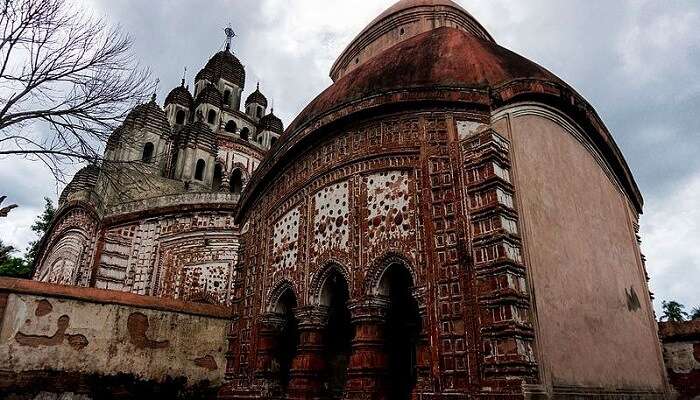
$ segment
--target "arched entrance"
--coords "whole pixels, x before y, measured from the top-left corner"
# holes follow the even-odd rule
[[[221,187],[223,176],[223,167],[219,164],[218,163],[215,167],[213,178],[212,187],[213,191],[219,191]]]
[[[236,168],[232,173],[230,179],[230,191],[235,194],[241,194],[243,188],[242,173],[240,169]]]
[[[274,357],[272,369],[281,387],[285,390],[289,384],[291,368],[292,362],[297,352],[297,348],[299,341],[299,336],[297,322],[294,314],[294,310],[298,304],[295,296],[291,289],[287,289],[280,297],[275,308],[275,312],[280,318],[282,322],[279,333],[278,340],[278,347],[273,351]]]
[[[417,347],[421,330],[421,322],[418,305],[412,294],[412,290],[414,285],[412,276],[404,265],[396,263],[389,266],[385,271],[380,281],[379,293],[390,302],[385,329],[385,350],[388,357],[388,369],[387,380],[389,391],[388,396],[389,400],[406,400],[411,398],[411,394],[416,384],[417,372]]]
[[[322,288],[320,297],[321,305],[328,307],[328,320],[325,332],[325,354],[326,373],[324,377],[328,391],[328,398],[339,399],[343,397],[343,392],[347,378],[347,369],[351,351],[352,329],[350,322],[350,315],[347,305],[349,298],[348,284],[342,274],[335,269],[326,279]]]

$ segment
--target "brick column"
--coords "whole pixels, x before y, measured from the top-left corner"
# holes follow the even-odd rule
[[[275,371],[273,363],[277,351],[279,347],[279,339],[285,320],[282,315],[274,313],[270,313],[262,316],[260,322],[258,334],[257,358],[255,372],[255,380],[263,392],[263,397],[275,397],[281,393],[281,389],[276,374],[280,371]]]
[[[416,385],[413,393],[429,392],[433,391],[431,373],[431,365],[430,340],[428,330],[428,318],[425,297],[426,288],[413,288],[413,295],[418,304],[418,311],[421,327],[416,345]]]
[[[326,307],[318,306],[296,308],[295,313],[298,322],[299,342],[296,355],[291,366],[291,377],[288,389],[288,400],[307,400],[318,399],[322,397],[323,387],[322,377],[325,369],[323,337],[328,318],[328,311]]]
[[[222,179],[220,187],[219,192],[223,192],[228,193],[230,192],[230,176],[228,180],[227,177],[222,173]]]
[[[355,334],[352,343],[352,352],[348,367],[348,379],[346,384],[345,395],[345,400],[365,399],[380,400],[388,398],[388,388],[386,380],[388,365],[388,357],[385,350],[385,325],[390,303],[387,299],[378,297],[372,298],[349,303],[351,319]]]

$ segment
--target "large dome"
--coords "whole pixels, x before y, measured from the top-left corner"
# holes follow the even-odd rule
[[[260,167],[251,181],[247,195],[253,197],[257,183],[278,168],[282,162],[304,146],[309,138],[321,134],[324,126],[344,120],[357,113],[379,112],[382,108],[407,107],[411,104],[426,103],[475,107],[494,110],[502,106],[521,101],[532,100],[557,108],[582,126],[592,141],[616,174],[637,209],[641,211],[642,197],[618,147],[593,108],[566,83],[541,66],[488,40],[478,37],[461,29],[442,27],[418,35],[401,42],[361,65],[334,83],[310,103],[288,127],[281,143]]]
[[[487,90],[511,81],[523,79],[534,79],[566,87],[564,82],[542,67],[492,42],[483,40],[457,29],[451,28],[438,28],[402,42],[364,64],[333,84],[310,103],[292,123],[288,129],[294,130],[310,120],[336,107],[364,98],[384,93],[393,93],[400,89],[414,91],[420,88],[431,90],[443,88],[453,92],[456,88]]]
[[[382,21],[395,14],[412,9],[422,7],[447,7],[452,8],[464,14],[474,25],[474,33],[481,38],[493,41],[493,39],[483,26],[469,13],[463,8],[463,7],[451,0],[400,0],[387,9],[372,21],[368,25],[358,36],[359,37]]]
[[[339,56],[331,68],[330,75],[332,79],[336,81],[395,44],[440,27],[450,27],[459,29],[481,39],[493,42],[494,40],[485,28],[470,14],[460,6],[451,0],[401,0],[386,10],[365,27],[351,42]]]

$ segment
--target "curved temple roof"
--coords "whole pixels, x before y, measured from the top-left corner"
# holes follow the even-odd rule
[[[331,68],[330,75],[333,80],[337,80],[375,55],[401,41],[421,33],[443,26],[455,27],[471,33],[475,36],[484,40],[495,42],[487,30],[470,14],[462,7],[451,0],[401,0],[390,7],[371,22],[358,34],[338,57]]]
[[[393,15],[413,8],[424,7],[433,7],[440,6],[453,8],[464,14],[466,16],[479,28],[480,37],[495,42],[494,40],[488,32],[471,14],[458,4],[451,0],[400,0],[382,13],[371,22],[363,30],[357,37],[362,36],[367,31],[383,20]]]
[[[245,84],[245,70],[239,59],[227,49],[218,52],[212,56],[203,69],[196,75],[195,80],[198,81],[202,79],[206,79],[214,83],[219,79],[223,79],[238,86],[242,89]]]
[[[303,148],[303,141],[322,134],[324,126],[346,118],[356,113],[409,104],[448,104],[475,107],[491,110],[521,101],[535,101],[557,108],[581,126],[595,147],[609,164],[637,211],[641,213],[643,201],[632,175],[621,153],[607,129],[594,110],[578,93],[558,77],[539,65],[489,40],[483,39],[461,29],[442,27],[418,35],[403,41],[369,60],[338,80],[312,101],[292,122],[282,137],[282,141],[258,169],[249,184],[249,188],[241,202],[239,218],[246,212],[248,198],[253,198],[271,179],[276,170]],[[404,0],[402,5],[416,2]]]

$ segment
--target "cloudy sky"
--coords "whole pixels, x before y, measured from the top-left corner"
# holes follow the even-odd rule
[[[700,112],[700,3],[696,0],[653,1],[647,0],[457,0],[489,30],[498,43],[543,65],[571,84],[594,105],[621,147],[645,197],[645,212],[642,218],[643,250],[647,256],[652,289],[657,295],[657,310],[662,299],[675,299],[691,307],[700,305],[700,130],[695,115]],[[327,73],[336,56],[368,22],[391,4],[394,0],[216,0],[202,1],[137,0],[78,0],[82,6],[121,26],[134,37],[136,56],[160,78],[159,100],[179,82],[185,65],[189,82],[211,55],[223,46],[223,28],[230,24],[237,34],[232,48],[247,68],[247,94],[259,80],[263,93],[274,102],[275,111],[287,125],[301,108],[331,83]],[[42,197],[56,198],[59,190],[48,171],[29,161],[0,159],[0,189],[21,206],[0,224],[0,239],[22,249],[33,239],[29,226],[42,207]]]

